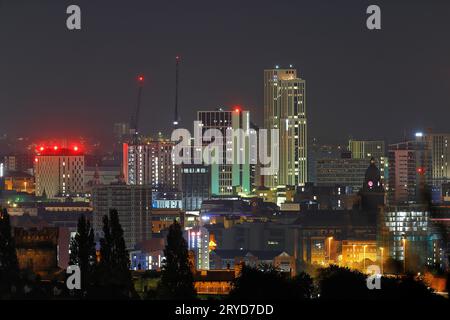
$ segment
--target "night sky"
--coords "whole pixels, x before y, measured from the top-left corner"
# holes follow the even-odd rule
[[[175,55],[181,55],[180,102],[182,125],[191,130],[197,110],[240,104],[251,111],[255,123],[262,124],[263,96],[263,70],[278,64],[282,67],[292,63],[307,82],[307,105],[309,138],[316,137],[323,141],[345,140],[350,135],[356,138],[387,138],[392,142],[415,130],[431,127],[436,131],[450,131],[450,1],[425,0],[421,1],[338,1],[334,0],[284,1],[229,1],[77,0],[0,0],[0,132],[15,135],[28,135],[34,138],[88,136],[102,138],[111,137],[113,122],[128,121],[135,107],[137,90],[134,77],[143,72],[147,78],[141,109],[140,126],[144,134],[154,134],[161,130],[167,132],[173,116],[175,71]],[[379,4],[382,11],[382,31],[366,30],[366,9],[369,4]],[[66,30],[66,7],[71,4],[80,5],[82,12],[82,31]]]

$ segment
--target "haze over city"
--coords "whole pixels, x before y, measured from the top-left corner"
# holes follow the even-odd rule
[[[77,1],[82,9],[83,29],[79,32],[69,32],[64,26],[68,1],[17,1],[0,2],[0,105],[2,112],[0,119],[0,132],[18,136],[26,135],[37,138],[86,136],[109,139],[113,122],[128,122],[135,105],[135,75],[142,73],[146,75],[147,82],[143,92],[140,125],[144,134],[167,133],[172,116],[174,101],[174,56],[181,55],[183,61],[180,72],[180,113],[183,126],[191,130],[198,109],[239,104],[250,110],[254,121],[262,125],[263,91],[263,69],[294,64],[302,78],[307,79],[309,137],[331,142],[345,141],[349,136],[398,139],[412,132],[430,127],[438,132],[446,129],[446,120],[450,115],[450,45],[444,32],[450,29],[450,5],[444,1],[428,1],[425,7],[421,1],[383,1],[383,29],[373,33],[366,29],[364,11],[370,1],[229,1],[225,2],[193,1],[154,2],[133,0],[124,5],[122,1]]]
[[[403,319],[408,312],[426,311],[426,319],[435,319],[431,312],[444,310],[449,301],[450,279],[450,1],[431,0],[343,0],[210,1],[103,0],[0,0],[0,301],[12,301],[22,301],[14,314],[37,309],[25,307],[24,300],[52,300],[42,315],[71,316],[85,311],[72,304],[62,314],[53,310],[59,301],[92,300],[143,301],[139,304],[96,304],[95,312],[118,309],[130,316],[140,308],[151,317],[161,312],[163,319],[246,317],[261,319],[293,319],[314,310],[314,316],[343,314],[349,319],[384,310],[390,303]]]

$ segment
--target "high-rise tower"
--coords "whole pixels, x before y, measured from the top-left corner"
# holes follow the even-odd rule
[[[291,66],[286,69],[277,68],[264,70],[264,127],[267,129],[279,129],[279,165],[278,172],[271,176],[264,176],[264,185],[268,187],[275,187],[279,185],[304,185],[307,180],[307,129],[306,106],[305,81],[297,76],[297,71]]]
[[[76,144],[70,148],[56,146],[42,146],[38,148],[34,166],[36,186],[35,192],[37,196],[41,196],[45,195],[49,198],[60,196],[67,196],[82,193],[84,190],[84,154]]]
[[[210,167],[211,177],[211,193],[215,195],[232,195],[239,191],[245,193],[251,192],[252,183],[250,173],[251,164],[249,138],[250,132],[250,112],[243,110],[239,106],[235,106],[232,110],[225,110],[221,108],[213,111],[198,111],[198,120],[201,126],[203,135],[207,135],[205,132],[209,129],[219,130],[223,137],[216,142],[220,145],[222,162],[220,163],[212,163]],[[234,135],[232,141],[226,141],[227,133],[227,129],[232,129],[236,134],[240,129],[244,133],[241,146]],[[242,150],[243,156],[241,163],[236,163],[237,155]],[[226,162],[227,153],[230,154],[233,159],[232,165]]]

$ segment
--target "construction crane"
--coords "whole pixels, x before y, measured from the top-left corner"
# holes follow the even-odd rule
[[[137,76],[138,91],[137,98],[137,103],[135,113],[131,118],[130,125],[130,129],[131,141],[134,143],[138,143],[139,139],[138,138],[139,133],[138,132],[139,117],[141,101],[142,91],[145,79],[143,74]]]
[[[177,127],[179,123],[178,106],[178,98],[179,78],[179,67],[181,59],[180,56],[176,56],[176,65],[175,84],[175,102],[174,117],[173,126],[176,127]]]

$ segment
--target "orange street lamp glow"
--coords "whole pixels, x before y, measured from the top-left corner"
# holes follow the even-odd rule
[[[327,238],[328,240],[328,247],[329,255],[328,260],[329,258],[329,264],[331,260],[331,242],[333,239],[333,237],[331,236]]]
[[[405,236],[402,240],[404,253],[403,266],[403,273],[406,274],[406,238]]]
[[[383,262],[384,256],[384,247],[380,247],[381,253],[381,274],[385,273],[383,272],[384,270],[383,271],[384,267],[383,269],[384,260]]]
[[[363,248],[363,269],[365,273],[366,267],[366,251],[367,245],[364,245]]]

